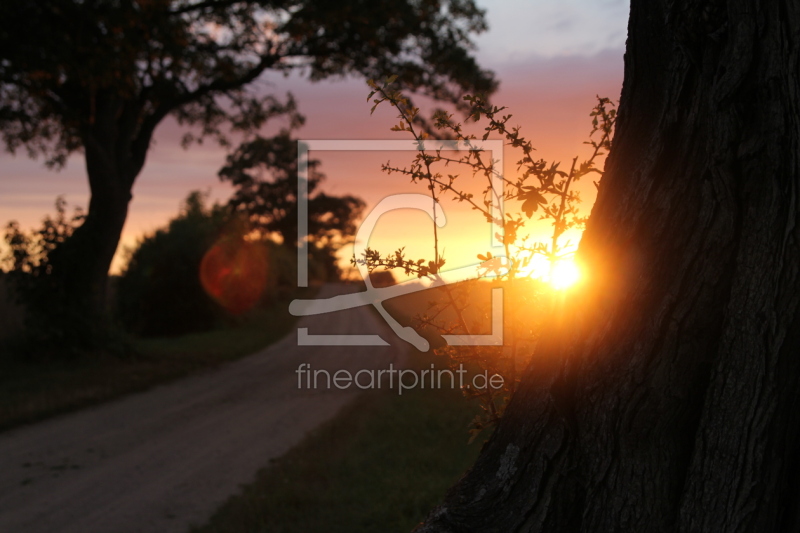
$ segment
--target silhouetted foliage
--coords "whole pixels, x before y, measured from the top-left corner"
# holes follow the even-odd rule
[[[39,229],[24,231],[17,221],[11,221],[6,225],[4,237],[8,250],[2,261],[13,298],[25,311],[25,333],[23,343],[30,356],[45,357],[56,355],[60,357],[73,357],[81,353],[81,348],[88,348],[84,343],[78,343],[75,335],[78,330],[92,329],[93,325],[85,315],[70,312],[69,303],[64,295],[71,280],[62,278],[60,272],[54,272],[53,264],[71,251],[63,246],[85,219],[82,208],[76,208],[71,216],[67,214],[67,204],[63,197],[58,197],[55,202],[55,215],[45,217]]]
[[[463,92],[490,92],[496,87],[491,73],[481,70],[470,53],[470,35],[485,30],[484,14],[471,0],[373,1],[328,2],[320,1],[269,2],[265,1],[155,1],[44,0],[35,2],[1,2],[0,9],[0,134],[7,151],[25,149],[30,157],[43,156],[50,167],[62,167],[70,153],[83,150],[92,195],[85,221],[68,244],[71,249],[51,265],[70,281],[60,289],[63,304],[71,305],[91,323],[104,323],[107,276],[126,218],[132,187],[143,166],[156,126],[169,115],[194,130],[183,139],[186,145],[209,136],[227,145],[227,129],[247,135],[257,131],[272,117],[288,116],[292,128],[303,122],[290,95],[285,99],[246,90],[262,73],[300,71],[313,80],[353,73],[374,77],[394,72],[402,89],[460,105]]]
[[[414,118],[420,112],[400,92],[392,88],[394,78],[390,77],[384,82],[368,81],[373,109],[386,102],[398,111],[400,122],[390,129],[410,134],[421,146],[410,166],[398,167],[387,162],[382,169],[389,174],[398,173],[427,188],[432,201],[438,203],[445,197],[465,203],[483,219],[494,224],[495,237],[503,244],[503,255],[508,261],[506,269],[499,268],[500,259],[488,251],[475,254],[485,275],[493,274],[496,287],[508,290],[503,342],[500,346],[462,346],[445,344],[436,349],[437,353],[448,357],[452,364],[476,364],[491,374],[503,377],[503,387],[496,389],[486,384],[481,388],[468,386],[462,389],[467,397],[480,399],[482,411],[474,420],[471,432],[474,439],[483,429],[498,423],[505,409],[506,403],[517,387],[520,367],[524,368],[534,356],[541,331],[540,320],[532,310],[539,306],[552,307],[561,298],[554,298],[552,288],[558,288],[557,266],[571,263],[576,247],[564,238],[567,231],[584,229],[587,218],[580,213],[581,194],[573,187],[582,178],[595,174],[599,180],[603,172],[596,165],[610,149],[617,114],[614,102],[598,96],[598,103],[591,112],[592,127],[587,144],[592,148],[586,159],[574,156],[567,172],[560,169],[560,162],[536,158],[531,142],[521,135],[521,128],[507,125],[512,116],[502,107],[493,106],[484,97],[467,95],[463,98],[470,106],[468,122],[486,122],[481,140],[486,141],[493,133],[501,136],[508,151],[518,149],[517,169],[520,174],[514,179],[506,178],[502,168],[495,168],[495,160],[475,143],[479,138],[447,113],[436,113],[436,127],[444,132],[443,136],[461,142],[461,153],[454,157],[437,150],[425,150],[424,140],[430,135],[414,126]],[[470,335],[474,327],[467,319],[468,308],[476,303],[471,283],[441,286],[444,297],[415,318],[417,329],[429,329],[445,336],[457,332]],[[396,269],[437,283],[446,261],[435,218],[432,222],[434,259],[408,258],[404,246],[387,255],[368,247],[350,262],[355,266],[365,266],[372,274],[377,269]],[[538,241],[532,237],[535,230],[533,217],[536,212],[551,228],[548,241]],[[463,182],[471,177],[483,181],[482,200],[468,191]],[[534,259],[545,258],[550,273],[534,272]],[[488,321],[491,308],[476,309]],[[553,285],[537,282],[532,277],[547,278]],[[502,206],[496,213],[491,206],[502,199]],[[467,172],[453,172],[459,167]]]
[[[24,309],[16,302],[10,284],[9,276],[0,269],[0,360],[2,360],[7,353],[6,345],[14,343],[24,331]]]
[[[197,191],[189,194],[178,215],[167,226],[144,238],[130,254],[127,266],[116,282],[115,305],[117,316],[126,331],[143,336],[170,336],[209,330],[251,310],[259,304],[288,296],[295,288],[297,267],[296,253],[252,231],[247,218],[220,204],[207,205],[207,195]],[[315,280],[336,279],[338,268],[333,250],[325,246],[313,246],[309,263],[309,276]]]
[[[146,336],[174,335],[211,329],[221,317],[221,309],[203,289],[199,276],[200,264],[204,255],[220,235],[228,220],[226,209],[218,205],[206,207],[204,194],[194,191],[186,199],[179,215],[169,222],[168,226],[143,239],[131,254],[127,267],[116,283],[116,306],[119,318],[125,328],[130,332]]]
[[[220,178],[233,184],[236,189],[229,203],[235,211],[245,215],[254,229],[266,235],[277,233],[286,247],[295,247],[297,243],[297,229],[298,213],[297,142],[288,132],[284,131],[271,138],[258,137],[239,146],[235,152],[228,156],[226,164],[219,172]],[[343,243],[355,233],[357,220],[365,205],[363,201],[353,196],[331,196],[320,191],[319,187],[325,176],[318,170],[319,160],[309,160],[307,185],[308,205],[308,232],[313,241],[321,247],[334,248]]]

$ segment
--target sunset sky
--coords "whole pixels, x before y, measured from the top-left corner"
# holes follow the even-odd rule
[[[583,143],[590,129],[589,115],[597,94],[618,100],[622,78],[622,62],[629,5],[622,0],[481,0],[477,3],[487,9],[490,31],[476,39],[479,60],[483,67],[494,70],[502,85],[493,102],[507,107],[513,116],[510,123],[521,125],[542,158],[567,162],[576,154],[587,154]],[[159,127],[145,167],[137,181],[126,227],[113,269],[120,270],[123,246],[132,246],[141,235],[151,232],[176,215],[180,204],[190,190],[210,190],[212,198],[224,201],[231,190],[217,180],[217,172],[224,162],[225,151],[210,144],[184,151],[179,144],[181,129],[168,120]],[[396,121],[388,106],[370,117],[365,80],[351,79],[311,84],[298,77],[284,78],[274,75],[259,82],[261,88],[280,94],[293,92],[308,122],[296,135],[308,139],[405,139],[402,135],[388,131]],[[64,170],[50,173],[40,161],[31,161],[21,152],[15,157],[5,153],[0,154],[0,224],[15,219],[25,228],[37,226],[44,215],[52,212],[56,195],[64,195],[71,206],[87,206],[88,188],[82,156],[73,156]],[[370,207],[387,194],[409,191],[402,177],[382,175],[379,165],[389,159],[401,165],[414,157],[410,154],[317,154],[328,177],[323,189],[334,194],[354,194],[362,197]],[[413,256],[431,256],[429,234],[423,229],[424,215],[392,214],[380,222],[371,245],[387,253],[405,244]],[[449,222],[442,236],[450,266],[459,266],[475,256],[471,251],[459,251],[462,242],[487,234],[479,217],[445,207]],[[583,189],[590,201],[594,188],[589,182]]]

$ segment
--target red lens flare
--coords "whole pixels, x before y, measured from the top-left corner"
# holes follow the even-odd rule
[[[200,266],[200,280],[205,291],[227,311],[234,315],[240,315],[252,309],[259,301],[267,284],[269,265],[267,248],[260,244],[232,238],[221,238],[205,253]]]

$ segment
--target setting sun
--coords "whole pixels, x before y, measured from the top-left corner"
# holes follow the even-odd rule
[[[537,254],[536,256],[530,259],[520,273],[524,277],[531,277],[549,283],[555,290],[563,290],[569,288],[580,280],[581,276],[579,269],[571,259],[563,259],[559,261],[551,268],[550,262],[546,257]]]
[[[551,275],[550,283],[555,289],[560,290],[568,288],[577,282],[580,278],[580,272],[576,265],[571,261],[563,261],[556,264]]]

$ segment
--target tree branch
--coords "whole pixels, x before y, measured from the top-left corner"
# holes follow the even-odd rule
[[[164,101],[144,120],[139,133],[132,143],[132,158],[137,167],[143,165],[152,136],[157,125],[171,112],[180,107],[210,94],[224,92],[240,88],[254,80],[267,69],[279,61],[282,56],[275,54],[262,57],[258,64],[237,78],[228,80],[218,79],[201,86],[194,90]]]

